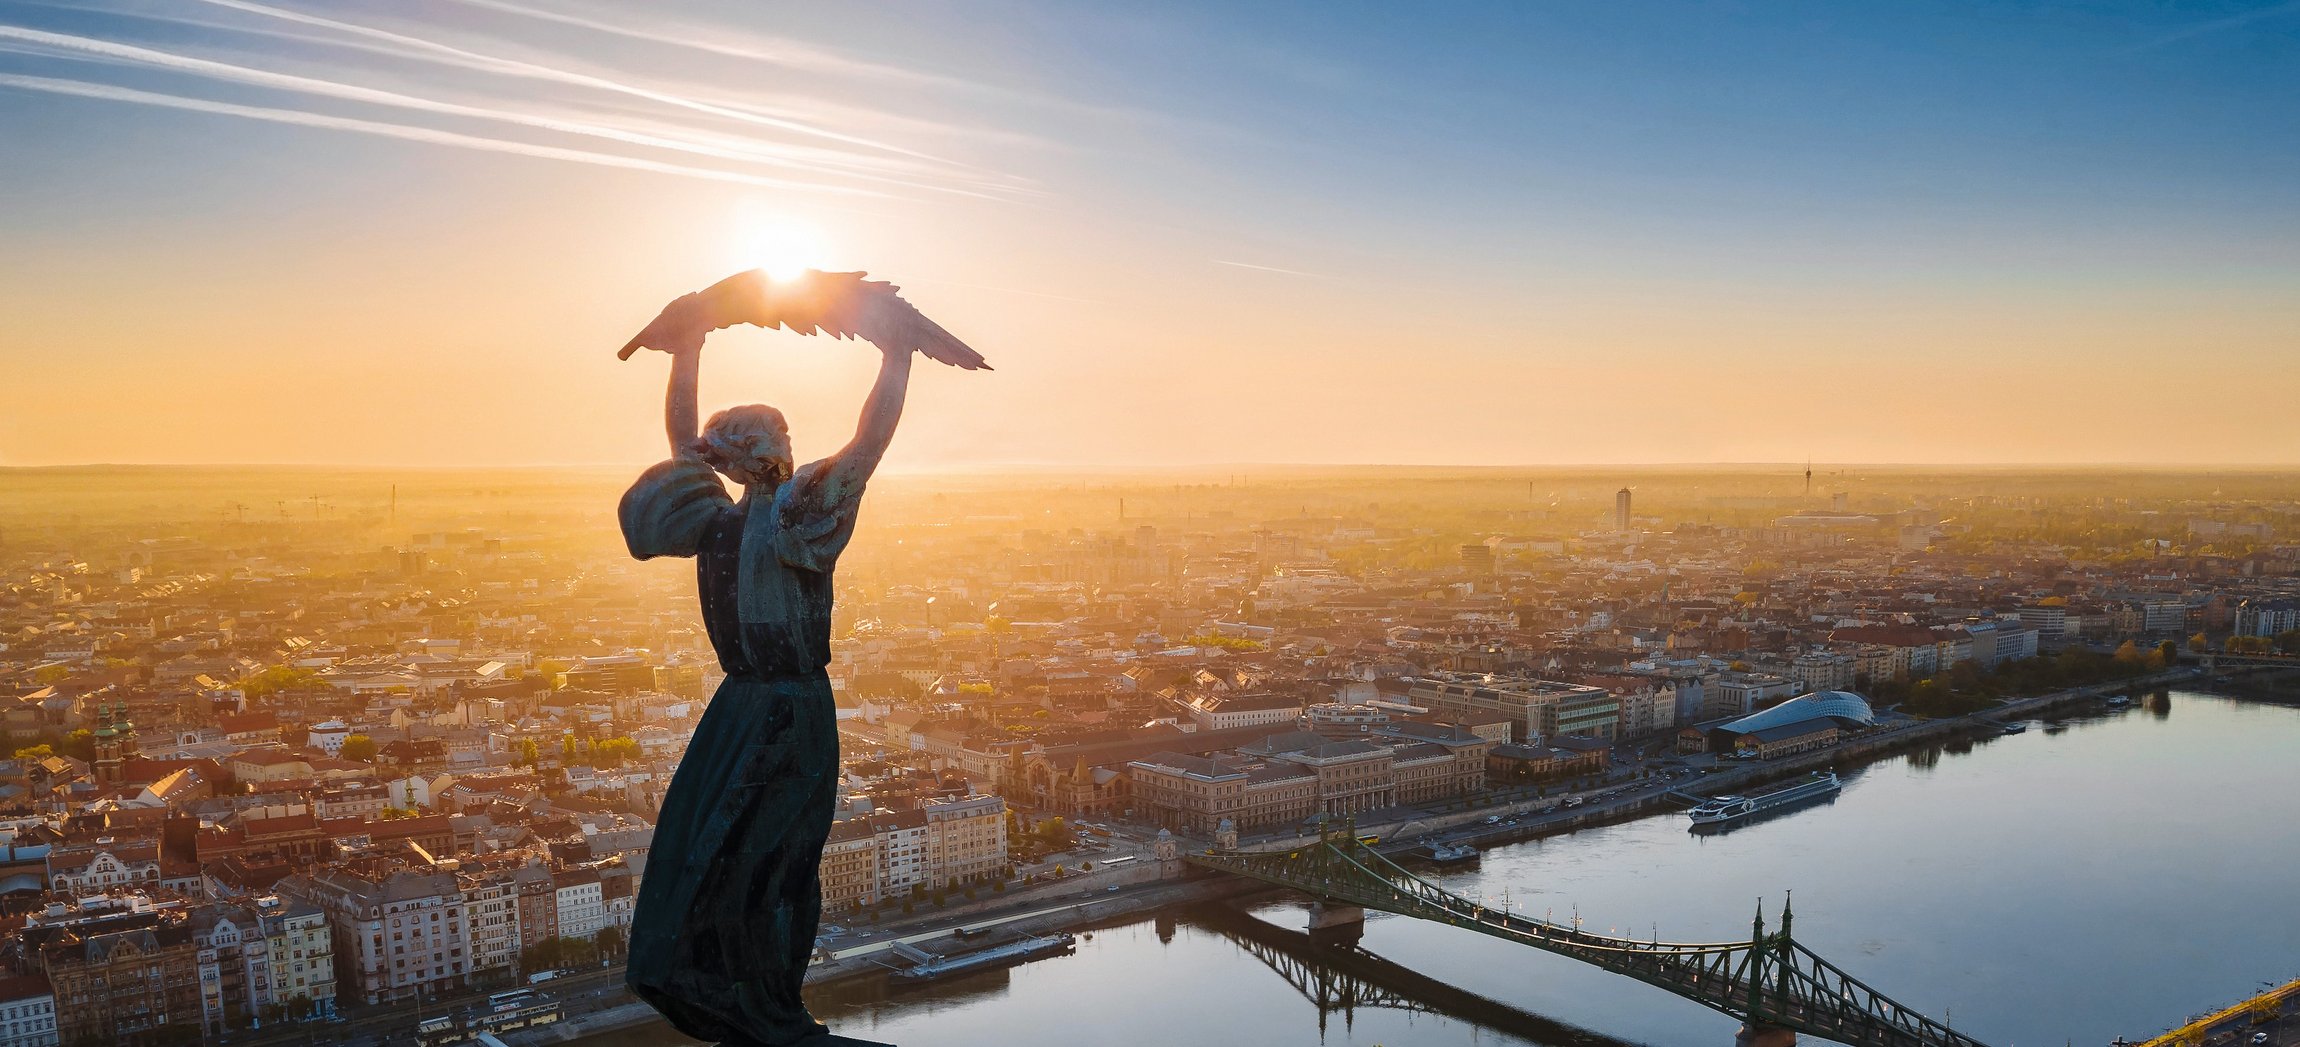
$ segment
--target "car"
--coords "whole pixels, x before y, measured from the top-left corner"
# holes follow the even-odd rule
[[[2270,1035],[2264,1031],[2262,1032],[2256,1032],[2252,1037],[2250,1043],[2257,1045],[2266,1044],[2270,1042]]]
[[[1114,885],[1107,886],[1106,893],[1115,893],[1121,890],[1120,885]]]

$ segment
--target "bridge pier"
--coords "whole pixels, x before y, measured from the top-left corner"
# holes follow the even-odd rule
[[[1798,1042],[1795,1031],[1781,1027],[1754,1023],[1744,1025],[1738,1032],[1735,1039],[1735,1047],[1794,1047]]]
[[[1310,904],[1308,932],[1313,941],[1321,945],[1355,946],[1362,937],[1366,912],[1361,907],[1329,903],[1320,901]]]

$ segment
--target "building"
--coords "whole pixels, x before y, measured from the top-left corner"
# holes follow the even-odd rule
[[[1678,748],[1682,752],[1753,753],[1761,757],[1805,750],[1834,743],[1844,731],[1874,726],[1874,715],[1866,699],[1852,692],[1832,691],[1807,694],[1744,717],[1718,723],[1697,724],[1681,729]],[[1794,731],[1781,730],[1790,727],[1801,727]],[[1831,729],[1825,732],[1820,729],[1824,724]]]
[[[991,878],[1007,866],[1006,802],[996,795],[976,795],[930,801],[921,806],[927,829],[927,859],[926,882],[932,888],[983,881]]]
[[[1739,733],[1731,742],[1733,753],[1742,758],[1767,759],[1828,747],[1838,740],[1841,730],[1833,720],[1818,719],[1790,723],[1758,730]]]
[[[1729,719],[1747,715],[1777,698],[1787,698],[1797,693],[1796,684],[1787,678],[1770,674],[1747,672],[1726,672],[1719,675],[1711,689],[1712,699],[1699,711],[1698,720]]]
[[[929,838],[924,811],[910,810],[871,816],[870,823],[879,840],[879,865],[878,878],[883,895],[890,897],[917,889],[924,889],[929,879]]]
[[[1492,741],[1458,725],[1409,722],[1392,723],[1364,737],[1336,740],[1306,730],[1274,735],[1226,754],[1207,755],[1161,752],[1127,764],[1138,815],[1184,832],[1211,833],[1225,818],[1242,830],[1295,824],[1315,816],[1344,817],[1393,806],[1465,795],[1484,787]]]
[[[875,905],[880,899],[878,838],[866,818],[834,823],[819,866],[825,912],[835,912],[858,906]]]
[[[1553,747],[1546,745],[1523,745],[1513,743],[1494,747],[1487,755],[1488,779],[1498,784],[1556,780],[1604,772],[1610,747],[1582,748]]]
[[[524,943],[520,932],[518,883],[509,870],[463,873],[458,877],[465,901],[465,914],[469,947],[470,971],[481,976],[506,976],[516,971]]]
[[[47,855],[49,889],[60,894],[75,896],[101,895],[122,888],[157,889],[161,881],[159,846],[157,839],[125,840],[101,836],[89,845],[57,848]]]
[[[604,899],[599,872],[594,868],[582,867],[555,872],[552,878],[555,891],[556,923],[559,937],[588,940],[594,938],[605,925]]]
[[[464,895],[454,873],[417,866],[370,880],[342,869],[326,868],[281,880],[277,888],[279,895],[315,906],[327,915],[335,956],[335,975],[349,974],[352,988],[367,1004],[414,999],[419,993],[434,994],[464,987],[471,970]]]
[[[2274,637],[2286,632],[2300,630],[2300,600],[2251,598],[2239,604],[2235,616],[2234,632],[2238,635],[2261,637]]]
[[[133,1047],[181,1042],[185,1030],[199,1027],[204,1020],[198,949],[188,928],[179,924],[161,924],[149,927],[93,934],[84,938],[69,934],[43,948],[43,963],[52,988],[61,1044],[100,1044]]]
[[[1628,533],[1631,528],[1632,494],[1630,488],[1624,487],[1618,491],[1615,498],[1614,521],[1614,530],[1619,533]]]
[[[284,1018],[325,1017],[333,1015],[335,990],[331,934],[325,913],[312,905],[267,895],[246,906],[217,904],[194,911],[189,922],[199,954],[204,1013],[211,1034]]]
[[[1607,688],[1532,678],[1458,674],[1442,674],[1410,679],[1406,700],[1443,718],[1498,714],[1513,721],[1513,741],[1528,742],[1572,733],[1610,741],[1619,735],[1620,703]]]
[[[516,908],[522,952],[559,936],[557,917],[557,894],[551,871],[540,864],[528,864],[513,870],[511,875],[517,895]]]
[[[59,1047],[60,1042],[53,990],[48,978],[40,974],[0,978],[0,1047]]]
[[[1218,692],[1196,696],[1187,703],[1187,712],[1201,731],[1221,731],[1245,728],[1291,725],[1303,714],[1303,705],[1299,699],[1281,694],[1265,693],[1228,694]]]
[[[1851,653],[1814,648],[1798,654],[1791,664],[1790,677],[1800,692],[1836,691],[1855,686],[1858,669],[1857,661]]]

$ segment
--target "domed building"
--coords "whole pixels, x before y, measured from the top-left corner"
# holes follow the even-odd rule
[[[1872,727],[1876,720],[1868,700],[1854,692],[1833,690],[1812,692],[1749,715],[1720,722],[1689,726],[1680,732],[1679,751],[1722,753],[1761,759],[1833,745],[1844,732]]]

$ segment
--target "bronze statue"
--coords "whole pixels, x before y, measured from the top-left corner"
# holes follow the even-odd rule
[[[830,828],[838,769],[838,741],[827,667],[835,562],[851,536],[862,491],[891,439],[904,403],[913,351],[967,369],[989,369],[981,357],[895,295],[897,288],[853,274],[816,273],[781,281],[753,271],[676,300],[621,351],[654,348],[673,357],[665,417],[672,458],[647,469],[621,500],[619,517],[630,553],[640,559],[669,555],[695,557],[703,621],[726,678],[713,697],[664,797],[632,927],[627,980],[631,989],[689,1037],[745,1045],[861,1043],[832,1035],[806,1010],[800,991],[820,917],[818,864]],[[720,411],[697,433],[696,387],[700,353],[707,332],[740,322],[867,339],[882,349],[883,364],[852,442],[831,456],[795,469],[784,418],[772,407],[751,404]],[[714,470],[742,486],[741,498],[730,498]]]

